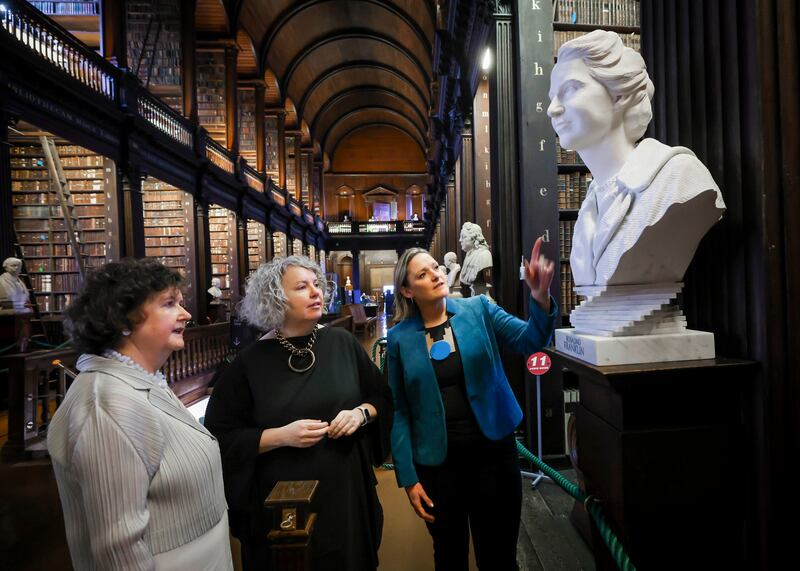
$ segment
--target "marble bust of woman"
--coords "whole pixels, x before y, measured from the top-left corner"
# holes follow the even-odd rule
[[[654,89],[641,55],[624,46],[617,33],[597,30],[562,45],[551,76],[549,115],[562,147],[577,151],[593,175],[593,181],[581,206],[573,235],[570,262],[576,286],[646,284],[681,281],[702,237],[721,217],[725,209],[721,193],[707,168],[686,147],[670,147],[650,138],[640,141],[651,119]]]

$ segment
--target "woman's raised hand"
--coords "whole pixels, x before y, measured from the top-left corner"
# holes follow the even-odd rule
[[[530,261],[525,266],[525,280],[529,287],[532,296],[537,302],[546,312],[550,313],[550,296],[549,289],[554,276],[555,268],[554,262],[548,259],[540,253],[543,240],[540,236],[535,243],[532,249]]]

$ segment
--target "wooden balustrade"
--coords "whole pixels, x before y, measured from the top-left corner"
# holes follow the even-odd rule
[[[234,162],[229,155],[228,151],[223,147],[210,138],[206,138],[206,156],[212,163],[224,171],[233,174],[235,169]]]
[[[137,108],[140,116],[156,128],[189,148],[193,148],[193,137],[192,124],[185,119],[165,103],[145,90],[139,90],[137,94]]]
[[[115,91],[119,71],[100,56],[88,48],[60,26],[23,1],[7,1],[0,4],[0,27],[13,38],[87,87],[111,100],[115,100]]]
[[[63,369],[53,363],[57,360],[74,371],[77,355],[74,349],[67,348],[6,356],[0,360],[0,368],[9,368],[9,417],[8,440],[2,450],[2,460],[16,460],[36,452],[44,452],[46,448],[46,430],[53,412],[61,402],[70,380]],[[230,323],[218,323],[186,329],[184,335],[185,349],[172,353],[162,370],[173,392],[187,405],[206,395],[209,384],[219,365],[236,352],[230,346]]]

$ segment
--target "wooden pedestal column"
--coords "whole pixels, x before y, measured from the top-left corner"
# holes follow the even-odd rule
[[[555,351],[549,351],[553,363],[577,374],[581,403],[577,411],[577,439],[578,465],[584,476],[587,492],[601,500],[607,519],[634,564],[640,569],[740,569],[744,565],[745,517],[748,510],[752,453],[744,402],[756,366],[751,362],[719,358],[710,360],[597,367]],[[598,569],[617,569],[595,528],[591,537]]]

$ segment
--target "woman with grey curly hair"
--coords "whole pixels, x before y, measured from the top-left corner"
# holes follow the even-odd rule
[[[240,309],[242,318],[266,333],[256,342],[241,352],[216,383],[204,422],[220,442],[232,533],[241,540],[243,569],[271,569],[268,535],[271,523],[263,508],[263,502],[278,480],[316,480],[320,481],[310,509],[318,514],[312,551],[313,569],[375,570],[382,529],[382,511],[375,489],[376,481],[370,465],[380,465],[388,453],[388,441],[392,418],[391,396],[387,383],[357,339],[345,329],[319,325],[325,306],[326,282],[318,265],[304,255],[275,259],[257,269],[249,279]]]

